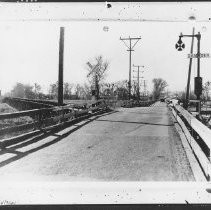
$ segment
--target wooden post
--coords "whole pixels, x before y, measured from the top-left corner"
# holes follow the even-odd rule
[[[59,66],[58,83],[58,105],[61,106],[63,105],[63,62],[64,46],[64,27],[60,27],[60,32],[59,49]]]
[[[200,78],[200,42],[201,36],[200,32],[198,32],[197,41],[198,39],[197,48],[197,77]],[[199,100],[199,104],[198,102],[196,109],[197,107],[197,112],[198,112],[200,116],[201,108],[201,102],[200,98],[201,94],[201,91],[198,90],[199,93],[197,95],[197,100]]]
[[[190,88],[190,81],[191,73],[192,61],[192,57],[190,57],[189,65],[188,78],[187,83],[186,96],[186,100],[184,106],[185,104],[184,108],[187,109],[188,107],[189,100],[190,96],[190,90],[189,92]],[[192,36],[192,40],[191,45],[190,56],[193,52],[194,38],[195,31],[195,28],[193,28]]]

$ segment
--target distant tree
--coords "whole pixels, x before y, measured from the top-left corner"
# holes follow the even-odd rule
[[[29,85],[24,85],[25,97],[29,99],[34,99],[35,98],[35,94],[33,90],[33,86]]]
[[[91,89],[90,85],[89,85],[85,83],[83,86],[82,97],[82,99],[85,99],[90,100],[91,98]]]
[[[153,96],[154,100],[158,100],[162,95],[165,89],[168,85],[166,81],[161,78],[155,78],[152,80],[153,84]]]
[[[136,81],[134,81],[132,86],[132,90],[131,90],[133,98],[138,98],[140,95],[140,89],[138,87],[138,82]]]
[[[210,99],[209,94],[209,93],[211,89],[211,82],[209,81],[207,81],[203,86],[203,99],[205,100],[209,100]]]
[[[86,68],[88,72],[87,76],[91,85],[91,88],[94,89],[96,88],[96,93],[97,99],[99,96],[100,90],[100,83],[104,80],[106,76],[106,72],[108,69],[109,63],[108,61],[104,61],[102,56],[99,56],[94,59],[94,62],[90,61],[89,60],[86,64]]]
[[[49,89],[49,94],[51,98],[52,99],[56,99],[58,95],[58,82],[50,84]]]
[[[34,83],[34,88],[35,98],[39,98],[40,92],[41,91],[41,87],[38,83]]]
[[[24,84],[18,82],[17,84],[16,82],[16,84],[11,91],[11,96],[13,97],[17,97],[24,98],[25,96],[25,91]]]
[[[72,91],[74,85],[70,83],[66,82],[64,84],[64,90],[63,88],[64,95],[64,99],[71,99]]]
[[[101,97],[109,99],[114,98],[115,94],[115,90],[116,86],[115,88],[115,83],[102,83],[100,87],[100,95]]]
[[[74,84],[68,83],[69,82],[64,82],[63,87],[63,95],[64,99],[71,99],[73,87],[74,87]],[[52,83],[49,85],[49,89],[48,92],[51,99],[57,99],[58,97],[58,80],[56,83]]]
[[[115,82],[115,89],[114,93],[116,96],[118,100],[124,100],[128,99],[128,92],[129,94],[128,89],[128,81],[126,80],[123,80]]]
[[[84,93],[84,89],[82,85],[80,84],[76,84],[75,89],[76,100],[77,99],[81,99],[82,98]]]
[[[91,89],[89,85],[85,83],[86,84],[80,85],[82,84],[76,84],[75,87],[75,91],[74,91],[76,99],[80,99],[89,100],[91,99]]]
[[[27,84],[23,84],[18,82],[17,84],[16,82],[16,84],[11,91],[11,94],[9,94],[13,97],[18,97],[23,98],[34,99],[35,97],[35,93],[33,91],[33,86]]]
[[[177,97],[185,106],[186,100],[186,91],[178,91],[173,93],[175,94],[173,95],[177,96]],[[189,96],[189,100],[193,100],[196,99],[196,96],[193,91],[190,91]]]
[[[127,99],[128,95],[128,84],[127,80],[121,80],[123,81],[119,81],[111,83],[102,83],[100,87],[101,87],[100,90],[101,90],[100,93],[101,97],[108,99],[118,99],[122,100]]]
[[[123,87],[118,87],[116,91],[117,91],[117,99],[120,100],[127,100],[128,98],[128,89],[127,89]]]
[[[40,91],[36,97],[39,99],[47,100],[52,98],[48,95],[50,94],[45,94],[41,92]]]

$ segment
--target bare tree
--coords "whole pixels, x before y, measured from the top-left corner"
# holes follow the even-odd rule
[[[84,87],[80,84],[76,84],[75,89],[76,100],[77,99],[82,99],[84,95]]]
[[[89,99],[90,101],[91,97],[91,89],[89,85],[85,83],[83,86],[83,99]]]
[[[34,83],[34,87],[35,97],[36,99],[38,97],[41,90],[41,87],[38,83]]]
[[[102,83],[100,87],[101,91],[100,90],[100,95],[105,98],[110,99],[114,97],[115,87],[115,83]]]
[[[35,94],[33,90],[33,86],[32,86],[28,84],[24,85],[24,87],[25,97],[29,99],[34,99],[35,98]]]
[[[91,92],[90,87],[89,85],[85,83],[86,84],[80,85],[82,84],[76,84],[75,89],[76,100],[77,99],[81,99],[90,100],[91,98]]]
[[[16,84],[11,91],[11,96],[14,97],[26,98],[30,99],[34,99],[35,97],[35,93],[33,91],[33,86],[32,86],[28,84],[16,83]]]
[[[209,100],[209,94],[211,87],[211,82],[209,81],[207,81],[203,86],[203,92],[204,98],[205,100]]]
[[[66,82],[64,84],[64,99],[71,99],[72,91],[74,85],[70,83]]]
[[[168,85],[166,81],[164,79],[160,78],[155,78],[152,80],[153,84],[153,94],[154,100],[158,100],[162,95],[165,89]]]
[[[115,82],[115,87],[114,94],[116,95],[117,99],[121,100],[125,100],[128,99],[128,81],[126,80],[123,80]]]
[[[99,97],[99,87],[100,83],[104,80],[106,76],[106,72],[108,68],[109,64],[108,61],[104,61],[102,56],[99,56],[94,59],[94,62],[89,61],[89,62],[85,63],[87,64],[86,68],[87,67],[88,72],[87,76],[91,85],[92,90],[94,90],[94,94],[97,100]]]
[[[50,95],[52,99],[56,99],[58,95],[58,81],[55,83],[50,84],[49,91],[49,95]]]
[[[138,82],[137,81],[133,81],[132,90],[131,90],[133,97],[139,99],[140,93],[138,85]]]
[[[16,82],[16,84],[11,91],[11,96],[13,97],[17,97],[24,98],[25,96],[25,89],[24,84],[18,82],[17,84]]]

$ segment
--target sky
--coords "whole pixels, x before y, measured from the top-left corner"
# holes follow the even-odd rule
[[[87,77],[86,62],[91,61],[97,56],[102,55],[104,59],[109,62],[109,68],[107,73],[106,82],[113,82],[128,79],[129,69],[129,54],[126,47],[119,38],[138,37],[142,37],[134,48],[134,52],[132,52],[132,64],[137,65],[144,65],[144,73],[142,75],[147,82],[148,91],[152,89],[152,79],[161,77],[166,80],[168,84],[168,90],[173,91],[179,91],[184,90],[186,85],[189,61],[187,55],[190,51],[191,38],[186,38],[182,39],[186,46],[182,52],[176,51],[175,46],[181,31],[184,34],[191,34],[194,25],[196,32],[200,31],[202,35],[201,42],[201,53],[210,53],[211,41],[211,24],[207,19],[206,12],[200,12],[205,7],[211,10],[211,4],[205,5],[187,5],[181,6],[177,4],[171,5],[159,5],[146,4],[142,5],[143,16],[138,13],[139,4],[130,4],[126,8],[126,4],[113,5],[113,12],[109,13],[105,5],[97,4],[93,4],[89,7],[82,5],[71,5],[67,7],[55,5],[53,7],[48,5],[41,6],[38,4],[33,7],[26,5],[22,7],[16,5],[7,9],[2,4],[0,19],[0,88],[3,94],[11,90],[17,81],[27,84],[32,84],[37,83],[41,85],[43,91],[47,93],[50,84],[56,82],[58,77],[59,45],[59,31],[61,26],[65,27],[64,56],[64,81],[72,83],[82,83],[87,82]],[[204,81],[211,80],[211,58],[201,58],[201,75]],[[197,68],[196,59],[193,59],[191,86],[193,89],[193,78],[196,74]],[[187,17],[191,15],[195,15],[197,21],[188,21]],[[175,8],[184,10],[176,17]],[[103,8],[96,13],[93,9],[99,8]],[[194,44],[194,52],[196,52],[196,38]],[[108,31],[103,30],[105,25],[108,27]],[[136,76],[136,72],[132,72],[132,77]],[[120,14],[120,21],[118,21],[117,14]],[[31,14],[26,12],[31,9]],[[141,18],[147,18],[142,22]],[[84,12],[88,13],[83,17]],[[99,16],[100,21],[96,21]]]

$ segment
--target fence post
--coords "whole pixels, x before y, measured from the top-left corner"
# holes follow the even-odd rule
[[[63,107],[60,108],[62,108],[61,112],[62,110],[62,117],[61,121],[64,122],[64,112],[65,112]]]
[[[38,129],[42,130],[41,129],[42,125],[42,114],[41,110],[39,110],[38,115]]]

